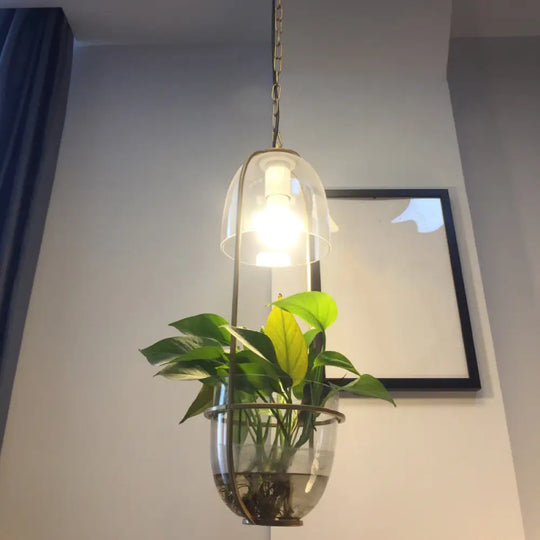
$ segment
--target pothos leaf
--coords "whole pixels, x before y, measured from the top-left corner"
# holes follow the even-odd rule
[[[292,314],[275,306],[271,311],[266,322],[265,328],[265,332],[273,344],[275,350],[278,363],[282,370],[289,375],[292,379],[294,386],[302,381],[307,373],[308,365],[308,353],[306,343],[300,328]]]
[[[195,349],[207,346],[221,347],[219,343],[215,339],[193,336],[177,336],[175,337],[167,338],[159,341],[152,345],[140,351],[147,359],[150,364],[155,365],[163,364],[175,359],[184,354]]]
[[[272,303],[272,305],[276,306],[296,315],[316,329],[323,331],[331,325],[337,317],[337,308],[335,302],[331,296],[326,293],[314,291],[300,293],[284,298]]]
[[[200,391],[184,416],[180,422],[181,424],[191,417],[198,415],[202,413],[208,408],[212,406],[213,402],[214,386],[205,382],[202,386]]]
[[[228,344],[230,340],[230,335],[224,326],[229,323],[224,318],[218,315],[209,313],[205,313],[185,318],[169,324],[185,334],[200,337],[212,338],[224,345]]]
[[[179,356],[177,360],[223,360],[225,356],[222,346],[202,346],[202,347],[195,349],[189,351]]]
[[[252,386],[252,391],[256,392],[258,390],[262,391],[264,394],[269,395],[273,392],[282,393],[284,388],[289,388],[292,384],[292,380],[280,367],[277,363],[272,363],[249,350],[244,350],[237,353],[237,361],[239,370]]]
[[[349,359],[340,353],[333,351],[326,351],[319,354],[314,361],[313,367],[326,366],[331,366],[340,368],[353,373],[359,376],[361,375],[356,369]]]
[[[313,328],[304,333],[304,339],[306,343],[306,347],[307,345],[308,349],[315,338],[320,332],[321,331],[315,328]]]
[[[261,332],[249,330],[244,328],[227,326],[228,331],[236,337],[238,341],[250,350],[262,358],[273,363],[277,363],[276,354],[273,344],[269,337]]]
[[[192,359],[188,360],[177,360],[168,364],[155,375],[163,376],[170,379],[185,380],[200,380],[209,378],[218,380],[218,375],[217,368],[222,364],[214,360],[199,360]]]
[[[381,399],[389,402],[396,406],[396,405],[392,397],[381,382],[374,377],[368,374],[362,374],[362,375],[350,383],[341,387],[333,385],[333,387],[328,397],[340,391],[346,392],[361,396]]]

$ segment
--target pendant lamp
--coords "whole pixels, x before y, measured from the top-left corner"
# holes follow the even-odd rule
[[[170,323],[184,335],[163,339],[140,351],[151,364],[161,368],[157,375],[179,380],[199,380],[203,385],[181,422],[202,413],[211,422],[211,463],[215,485],[224,503],[247,524],[269,526],[300,526],[303,517],[315,507],[324,492],[332,466],[337,427],[346,417],[336,409],[340,391],[394,402],[380,381],[368,374],[361,374],[343,354],[326,349],[326,330],[337,318],[337,308],[331,296],[319,291],[301,291],[288,297],[275,299],[264,327],[257,331],[238,326],[238,306],[241,263],[263,267],[309,266],[330,252],[330,221],[324,189],[315,170],[296,151],[283,148],[279,128],[280,78],[283,48],[282,44],[283,14],[282,0],[272,2],[273,83],[272,147],[252,153],[233,177],[225,202],[221,234],[221,248],[234,262],[232,309],[230,324],[220,315],[204,313]],[[325,380],[325,366],[332,366],[357,376],[343,387]],[[297,319],[307,324],[308,330],[302,330]]]
[[[296,403],[244,403],[241,396],[241,376],[237,363],[237,338],[233,335],[230,343],[228,385],[216,391],[213,407],[204,412],[211,421],[211,448],[214,479],[222,499],[234,513],[243,517],[246,524],[273,526],[302,526],[301,518],[316,505],[324,490],[332,464],[337,423],[344,421],[344,415],[336,411],[337,398],[326,402],[324,408],[312,405],[303,398]],[[320,179],[313,167],[294,150],[283,148],[279,130],[281,85],[283,12],[282,0],[273,0],[272,5],[272,64],[273,82],[272,147],[252,153],[234,175],[226,196],[221,229],[221,250],[234,261],[234,270],[231,327],[237,327],[240,263],[263,267],[282,267],[312,264],[330,252],[330,221],[325,191]],[[284,429],[281,421],[295,423],[295,432],[309,434],[308,438],[298,440],[294,446],[283,440]],[[265,428],[250,445],[246,433],[254,424]]]

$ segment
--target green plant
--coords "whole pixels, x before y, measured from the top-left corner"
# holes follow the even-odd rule
[[[178,380],[200,380],[202,386],[198,395],[182,419],[181,423],[212,406],[215,385],[228,385],[228,380],[231,334],[235,336],[239,345],[236,354],[238,370],[238,397],[241,402],[261,400],[265,402],[292,403],[294,399],[317,406],[322,406],[331,396],[340,391],[367,397],[383,399],[395,405],[393,399],[379,380],[369,374],[360,374],[348,358],[339,352],[326,350],[326,330],[337,318],[337,307],[331,296],[325,293],[312,291],[281,298],[274,302],[264,327],[257,331],[239,327],[232,327],[222,316],[206,313],[182,319],[170,324],[184,335],[164,339],[141,351],[150,363],[161,368],[156,375]],[[345,386],[324,385],[324,366],[333,366],[355,375],[354,380]],[[295,315],[310,326],[303,334]]]
[[[257,410],[248,408],[235,411],[233,437],[237,450],[237,460],[241,465],[243,503],[256,518],[269,520],[296,519],[307,510],[298,511],[298,494],[309,491],[307,484],[299,488],[297,482],[313,482],[310,476],[288,474],[289,467],[299,451],[312,453],[319,413],[299,408],[279,408],[274,404],[295,404],[322,407],[340,391],[367,397],[383,399],[395,405],[392,398],[379,380],[369,374],[361,374],[342,353],[326,350],[326,330],[337,318],[337,307],[331,296],[321,292],[303,292],[274,302],[264,327],[257,331],[232,326],[221,316],[207,313],[186,318],[170,324],[184,335],[164,339],[141,351],[150,363],[162,367],[156,375],[179,380],[199,380],[203,386],[180,423],[203,412],[214,404],[215,387],[228,386],[231,334],[237,340],[234,402],[239,403],[263,403],[269,406]],[[220,471],[214,478],[222,497],[232,510],[240,514],[226,472]],[[325,366],[337,367],[355,376],[353,381],[342,387],[324,381]],[[318,493],[322,494],[327,476],[317,475],[320,487]],[[303,333],[295,317],[304,321],[310,327]],[[251,445],[252,451],[241,454],[246,445]]]

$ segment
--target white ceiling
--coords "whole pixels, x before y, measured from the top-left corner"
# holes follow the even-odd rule
[[[268,42],[271,0],[0,0],[0,7],[48,7],[55,5],[63,7],[78,41],[93,43],[154,43],[231,44]],[[540,35],[540,0],[453,0],[453,13],[452,36],[501,36]],[[356,0],[328,0],[329,9],[346,8],[347,2]]]

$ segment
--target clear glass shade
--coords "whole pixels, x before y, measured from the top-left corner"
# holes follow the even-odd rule
[[[221,248],[227,256],[234,258],[238,211],[238,192],[244,170],[240,228],[241,238],[240,263],[270,267],[304,265],[322,259],[330,250],[330,221],[324,188],[316,172],[310,164],[293,151],[280,149],[272,149],[254,153],[236,173],[228,190],[223,215],[221,234]]]

